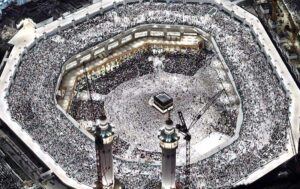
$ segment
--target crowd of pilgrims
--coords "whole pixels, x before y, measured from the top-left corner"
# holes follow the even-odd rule
[[[81,79],[76,86],[75,94],[72,103],[70,113],[75,120],[92,120],[94,115],[96,119],[99,119],[101,113],[100,109],[103,109],[104,105],[103,99],[93,100],[93,105],[91,105],[90,99],[86,100],[83,100],[78,97],[81,92],[88,93],[88,92],[100,94],[104,96],[108,94],[121,84],[134,78],[140,77],[144,75],[154,73],[154,66],[151,58],[156,57],[164,58],[162,70],[169,73],[174,73],[192,76],[202,67],[208,65],[214,56],[214,53],[205,49],[195,50],[197,49],[182,49],[182,51],[165,51],[161,49],[161,53],[156,53],[157,49],[149,47],[149,48],[140,50],[129,56],[123,59],[118,61],[118,67],[108,71],[104,74],[93,75],[92,77]],[[94,111],[89,111],[95,107],[102,107],[100,108],[95,108]],[[90,89],[87,89],[89,85]]]
[[[141,3],[122,6],[95,17],[39,42],[23,56],[8,94],[7,99],[11,115],[32,138],[40,144],[42,150],[51,156],[71,178],[88,185],[92,185],[96,179],[96,168],[94,143],[73,125],[57,108],[54,100],[55,88],[63,63],[75,54],[95,44],[111,37],[127,29],[140,24],[149,23],[183,24],[196,26],[211,34],[215,39],[226,62],[232,74],[242,101],[243,113],[243,122],[239,138],[234,143],[210,157],[191,165],[192,184],[199,189],[204,182],[207,188],[227,188],[284,152],[287,141],[287,130],[289,126],[288,110],[289,100],[266,58],[252,34],[251,29],[219,9],[214,15],[206,14],[215,6],[207,4],[186,4],[183,9],[181,4],[149,3]],[[114,166],[116,177],[129,188],[147,188],[154,181],[159,179],[160,173],[160,166],[155,166],[145,163],[115,159]],[[183,176],[180,167],[176,173],[178,178]]]
[[[117,69],[112,69],[114,70],[110,71],[104,75],[95,76],[95,77],[91,83],[93,88],[93,92],[99,93],[105,95],[106,95],[111,91],[115,89],[118,85],[131,79],[151,73],[153,73],[153,67],[151,63],[148,63],[148,57],[153,56],[153,54],[150,49],[146,49],[146,50],[139,51],[130,56],[126,57],[119,65]],[[82,79],[81,82],[78,87],[80,90],[78,91],[87,90],[86,79]]]

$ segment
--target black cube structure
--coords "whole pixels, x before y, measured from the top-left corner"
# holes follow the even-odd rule
[[[160,111],[162,113],[164,113],[168,111],[169,110],[173,109],[173,98],[171,96],[164,92],[162,92],[154,96],[154,107]]]

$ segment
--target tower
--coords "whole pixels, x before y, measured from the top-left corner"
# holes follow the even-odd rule
[[[161,184],[161,188],[164,189],[175,189],[176,181],[175,177],[176,163],[176,150],[178,146],[178,142],[179,138],[176,132],[175,133],[175,128],[171,119],[168,119],[165,123],[165,127],[160,131],[160,135],[158,136],[160,140],[160,146],[162,150],[162,167]]]
[[[109,124],[105,115],[100,116],[100,123],[99,127],[96,127],[95,146],[96,146],[97,166],[98,178],[97,185],[96,189],[112,189],[114,186],[113,162],[112,153],[112,149],[113,139],[114,133],[110,124]]]

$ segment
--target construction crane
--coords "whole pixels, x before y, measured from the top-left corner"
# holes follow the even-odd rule
[[[190,163],[190,145],[191,135],[187,126],[185,122],[185,120],[181,111],[178,111],[178,115],[181,122],[181,124],[177,124],[176,127],[184,136],[184,140],[186,141],[186,160],[184,174],[185,172],[185,180],[184,182],[185,188],[188,188],[190,181],[190,167],[189,169]]]
[[[102,167],[101,162],[100,149],[103,149],[103,141],[102,137],[100,137],[101,130],[100,127],[96,127],[95,139],[96,157],[97,174],[97,178],[96,185],[95,189],[103,189],[102,176]],[[90,106],[91,110],[90,111],[92,114],[92,118],[94,123],[96,123],[96,118],[94,106],[92,96],[92,91],[91,86],[93,86],[92,82],[92,78],[91,81],[91,85],[89,81],[87,67],[86,69],[86,64],[87,63],[83,62],[83,72],[84,70],[89,96]]]
[[[184,139],[186,142],[186,155],[185,174],[185,189],[187,189],[189,188],[190,180],[190,146],[191,136],[190,131],[193,127],[200,119],[204,114],[214,103],[221,95],[224,91],[224,89],[222,89],[222,90],[216,93],[200,110],[195,116],[193,116],[191,124],[187,127],[183,114],[181,111],[178,111],[178,114],[181,124],[177,124],[176,127],[179,131],[181,133],[184,135]]]
[[[85,77],[87,85],[87,90],[89,95],[89,99],[90,105],[91,110],[90,110],[92,114],[92,118],[95,123],[96,119],[96,116],[94,112],[95,112],[92,96],[92,91],[91,86],[92,84],[93,86],[92,82],[92,78],[91,81],[91,85],[90,83],[88,76],[88,72],[86,66],[86,62],[83,62],[83,70],[85,74]]]

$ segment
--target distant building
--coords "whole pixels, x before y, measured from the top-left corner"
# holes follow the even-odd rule
[[[14,3],[19,6],[27,3],[31,1],[32,0],[0,0],[0,17],[1,19],[2,11],[7,8],[10,4]]]
[[[272,8],[270,4],[268,3],[263,3],[259,5],[260,11],[264,14],[270,14]]]

